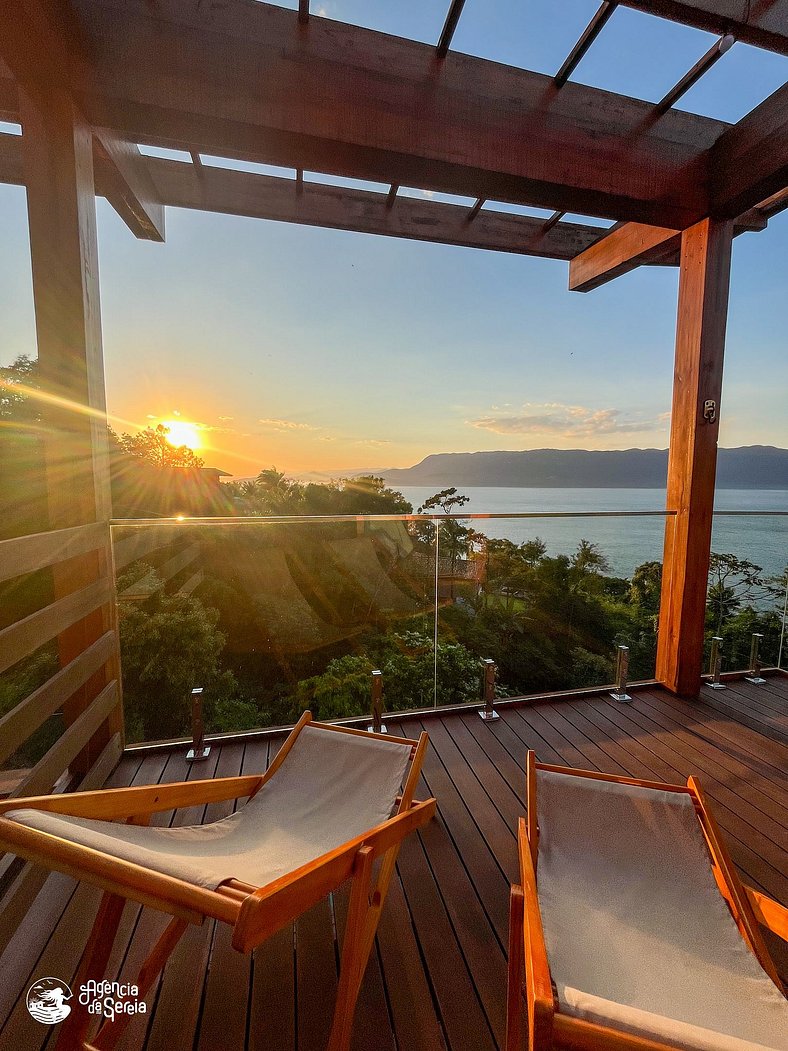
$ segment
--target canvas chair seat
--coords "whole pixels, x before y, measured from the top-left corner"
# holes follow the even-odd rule
[[[230,878],[261,888],[387,820],[391,816],[410,757],[410,747],[393,741],[363,738],[306,724],[290,750],[284,763],[250,800],[229,817],[202,825],[168,828],[124,824],[30,809],[6,811],[6,818],[211,890]]]
[[[537,886],[548,961],[560,1012],[692,1051],[753,1051],[764,1048],[788,1051],[788,1003],[745,943],[715,880],[708,850],[691,795],[537,769],[538,860]]]

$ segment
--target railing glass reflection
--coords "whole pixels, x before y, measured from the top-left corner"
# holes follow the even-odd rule
[[[128,736],[133,741],[185,736],[189,729],[188,697],[194,685],[204,686],[204,722],[208,734],[292,724],[308,706],[322,719],[371,716],[373,672],[380,671],[386,713],[482,702],[483,659],[497,662],[496,698],[613,685],[618,647],[627,646],[630,683],[654,678],[665,511],[456,515],[322,516],[121,522],[113,526]],[[721,671],[747,669],[753,632],[761,633],[760,660],[765,668],[786,660],[783,612],[787,577],[774,570],[785,557],[788,516],[751,514],[745,533],[764,542],[753,548],[767,565],[716,549],[732,539],[730,524],[716,522],[707,606],[706,662],[715,636]]]

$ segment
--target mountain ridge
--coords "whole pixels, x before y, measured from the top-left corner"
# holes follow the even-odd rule
[[[666,484],[668,449],[631,449],[622,450],[567,450],[545,449],[523,451],[503,450],[467,453],[432,453],[410,468],[394,468],[379,471],[387,485],[538,488],[664,488]],[[761,445],[717,449],[717,489],[788,489],[788,449]]]

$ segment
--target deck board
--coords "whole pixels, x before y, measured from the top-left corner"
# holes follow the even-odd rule
[[[738,681],[718,693],[705,687],[697,704],[683,701],[656,687],[637,693],[631,705],[616,704],[606,697],[574,698],[503,709],[501,720],[485,724],[471,711],[390,722],[390,731],[414,738],[425,728],[432,739],[418,792],[437,795],[439,817],[404,844],[362,993],[352,1051],[498,1051],[504,1038],[505,956],[509,880],[516,875],[515,822],[523,810],[525,753],[530,746],[545,761],[674,782],[699,775],[743,878],[785,903],[788,899],[788,678],[770,678],[764,688]],[[121,1045],[128,1051],[323,1051],[332,1013],[347,892],[343,888],[247,958],[232,950],[228,931],[211,923],[189,929],[148,998],[149,1014],[135,1018]],[[51,974],[71,980],[98,902],[98,892],[57,874],[50,877],[0,960],[0,1045],[19,1051],[41,1051],[52,1046],[56,1033],[30,1020],[23,996],[33,979]],[[207,762],[187,765],[182,748],[148,755],[126,754],[109,781],[114,786],[263,771],[279,746],[278,738],[215,745]],[[167,920],[159,914],[128,905],[110,964],[111,976],[132,976]],[[214,819],[230,811],[230,803],[157,815],[156,823],[181,825]]]

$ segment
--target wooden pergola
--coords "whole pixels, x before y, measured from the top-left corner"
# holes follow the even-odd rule
[[[56,591],[54,604],[0,633],[5,650],[0,672],[50,638],[59,637],[61,673],[13,725],[16,741],[66,693],[65,721],[72,733],[47,770],[110,768],[124,742],[109,526],[111,515],[98,279],[95,195],[104,195],[137,238],[164,240],[166,205],[443,243],[569,261],[569,289],[586,292],[642,264],[681,267],[667,497],[666,534],[656,676],[674,693],[695,697],[699,691],[732,237],[759,229],[788,202],[788,84],[734,126],[673,108],[680,97],[736,40],[788,55],[788,0],[622,0],[622,5],[712,32],[720,39],[657,105],[575,83],[569,77],[618,4],[605,0],[555,77],[456,53],[450,48],[464,0],[453,0],[435,47],[312,16],[305,0],[296,12],[248,0],[20,0],[0,6],[0,120],[21,123],[23,135],[0,134],[0,180],[26,186],[40,370],[47,400],[50,533],[21,538],[0,554],[0,580],[53,565]],[[295,178],[277,178],[203,164],[203,155],[292,168]],[[308,181],[305,171],[386,184],[385,193]],[[401,196],[400,186],[459,195],[476,201],[472,207]],[[484,208],[487,200],[552,209],[549,220]],[[188,151],[190,163],[144,156],[138,144]],[[566,212],[614,219],[610,230],[564,220]]]

